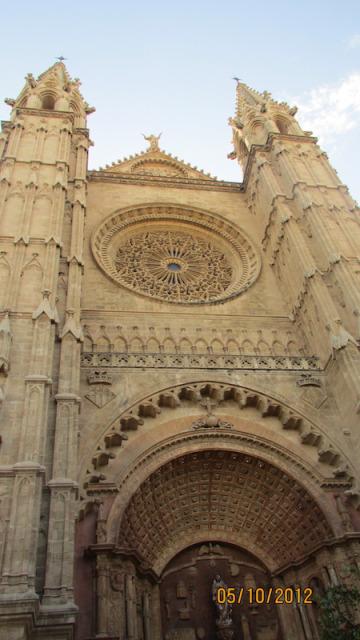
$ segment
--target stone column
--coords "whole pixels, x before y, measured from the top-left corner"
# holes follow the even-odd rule
[[[98,555],[96,560],[97,564],[97,630],[96,637],[99,638],[108,636],[107,616],[108,586],[109,576],[108,561],[105,556]]]
[[[38,525],[40,517],[41,495],[43,483],[47,421],[51,379],[50,377],[54,342],[54,314],[48,299],[49,292],[44,291],[42,301],[33,314],[33,330],[31,356],[28,366],[28,374],[25,379],[23,419],[18,439],[19,448],[18,463],[14,465],[15,477],[12,502],[3,570],[3,588],[7,591],[34,591],[36,567],[36,556],[38,537]]]
[[[126,623],[127,633],[126,640],[137,640],[137,606],[136,597],[135,574],[127,574],[125,577],[125,587],[126,609]]]
[[[152,634],[152,640],[162,640],[161,610],[160,589],[160,585],[155,585],[152,590],[151,599],[151,618],[152,624],[151,628]]]
[[[73,597],[73,569],[75,514],[77,493],[77,466],[80,400],[79,394],[80,380],[80,344],[83,340],[80,322],[80,307],[82,268],[83,235],[86,197],[86,165],[82,164],[83,174],[75,180],[70,253],[68,257],[69,266],[66,305],[66,320],[60,336],[62,341],[61,348],[58,394],[56,396],[57,405],[53,465],[53,476],[48,486],[51,492],[46,577],[44,593],[44,602],[48,605],[56,601],[71,604]],[[56,514],[59,507],[59,500],[64,501],[63,511],[64,515],[63,528],[59,536],[59,524]],[[55,186],[62,187],[62,178],[56,178]]]
[[[144,632],[144,640],[151,640],[152,637],[151,632],[151,609],[150,594],[148,590],[145,590],[143,594],[143,610]]]
[[[299,635],[299,631],[300,621],[296,620],[298,615],[295,606],[290,604],[285,604],[277,606],[277,611],[283,636],[288,640],[303,640],[303,634],[300,626],[301,635]],[[273,581],[274,589],[278,588],[285,589],[285,582],[279,578],[274,578]]]
[[[298,611],[299,611],[303,626],[305,636],[306,640],[313,640],[313,636],[308,617],[306,609],[306,605],[303,604],[302,600],[301,598],[301,602],[297,602],[296,604]],[[302,588],[300,584],[296,584],[294,589],[300,589],[301,594],[302,592]],[[310,606],[312,605],[307,605]]]

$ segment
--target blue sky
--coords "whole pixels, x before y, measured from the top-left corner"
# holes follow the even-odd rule
[[[162,133],[161,148],[223,179],[241,180],[239,166],[228,158],[231,135],[226,119],[235,111],[235,83],[231,77],[237,76],[258,90],[270,90],[276,99],[289,101],[299,105],[298,121],[317,135],[335,167],[355,198],[360,201],[359,167],[360,161],[360,0],[331,0],[255,2],[207,0],[174,2],[137,0],[134,4],[120,0],[104,2],[83,1],[39,2],[9,2],[2,7],[1,70],[1,97],[14,97],[22,90],[24,74],[31,72],[37,76],[55,61],[55,56],[64,55],[70,75],[81,78],[83,95],[97,111],[89,117],[89,126],[95,145],[91,150],[90,167],[95,168],[145,149],[146,145],[140,133]],[[3,102],[0,107],[0,117],[7,120],[10,110]]]

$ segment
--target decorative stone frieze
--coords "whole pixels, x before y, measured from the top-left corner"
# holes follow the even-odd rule
[[[321,370],[321,365],[317,357],[268,356],[204,354],[193,355],[189,354],[149,354],[96,352],[92,353],[83,352],[81,356],[81,364],[82,368],[99,367],[124,368],[173,368],[206,369],[273,370],[316,370]]]

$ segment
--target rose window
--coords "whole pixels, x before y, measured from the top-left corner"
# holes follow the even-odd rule
[[[173,231],[157,230],[135,234],[117,248],[115,259],[115,266],[120,278],[123,283],[136,290],[140,290],[154,297],[170,300],[176,302],[191,302],[195,300],[212,301],[224,293],[231,284],[233,270],[226,256],[217,248],[205,239],[195,237],[185,232],[174,229]]]
[[[92,244],[95,257],[108,276],[127,289],[142,295],[172,303],[189,304],[202,304],[219,302],[238,295],[249,287],[259,274],[260,264],[258,256],[248,238],[234,226],[219,218],[200,211],[168,206],[138,208],[117,213],[100,225],[94,235]]]

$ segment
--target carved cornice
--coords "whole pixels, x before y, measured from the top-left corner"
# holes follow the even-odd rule
[[[227,191],[238,193],[243,192],[243,187],[241,183],[222,181],[207,179],[197,179],[192,178],[139,175],[127,173],[119,173],[108,171],[89,171],[88,176],[89,182],[108,182],[149,186],[163,186],[174,188],[183,188],[200,190]]]
[[[294,356],[275,356],[204,354],[195,355],[191,354],[149,354],[145,353],[139,354],[108,352],[83,352],[81,358],[81,364],[82,368],[99,367],[124,368],[176,368],[199,369],[230,369],[264,371],[282,370],[291,371],[305,371],[309,370],[320,371],[321,365],[318,357]]]
[[[18,107],[16,110],[16,115],[20,115],[22,114],[27,115],[31,115],[45,117],[45,116],[52,117],[60,119],[65,119],[63,118],[69,119],[73,122],[75,118],[76,114],[70,111],[69,112],[65,111],[60,111],[50,110],[52,111],[41,109],[37,109],[22,107]]]
[[[91,545],[85,550],[85,554],[89,556],[107,556],[109,560],[109,566],[114,558],[119,557],[124,559],[133,561],[138,573],[143,577],[150,579],[152,583],[159,583],[159,576],[146,562],[142,555],[138,553],[136,549],[128,547],[124,547],[110,543],[102,543],[100,544]]]

